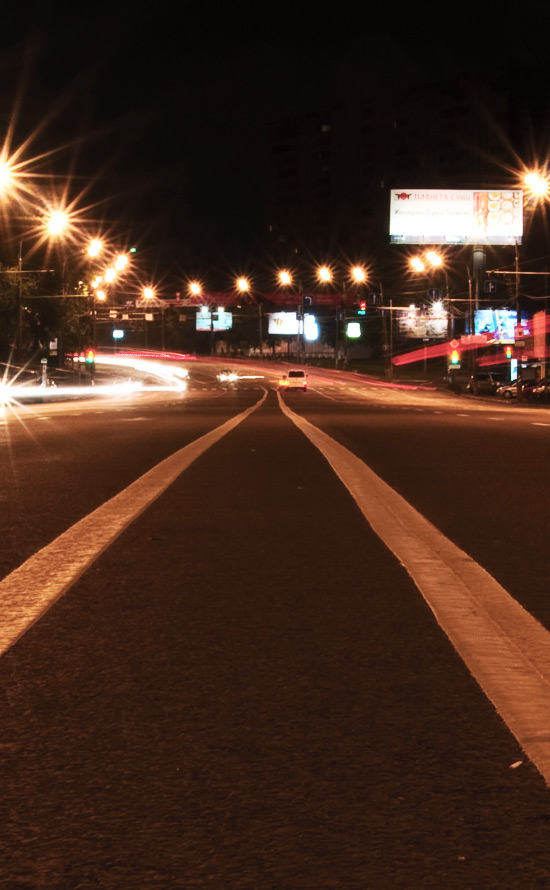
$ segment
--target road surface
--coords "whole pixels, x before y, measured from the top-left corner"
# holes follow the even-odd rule
[[[215,366],[192,366],[187,394],[134,397],[126,401],[36,405],[5,412],[1,426],[2,636],[0,726],[2,812],[0,886],[8,888],[343,888],[547,888],[550,865],[550,800],[544,768],[546,700],[529,684],[544,683],[545,636],[550,626],[546,562],[550,415],[546,411],[425,392],[367,386],[343,375],[311,373],[310,391],[277,395],[274,374],[224,387],[215,380]],[[468,649],[471,635],[455,610],[462,581],[478,598],[472,621],[487,614],[492,643]],[[525,640],[512,644],[529,665],[510,664],[500,642],[509,639],[508,606],[499,589],[526,610]],[[448,547],[464,561],[452,584],[422,561]],[[309,437],[302,418],[334,442],[333,466]],[[417,531],[410,506],[429,522],[429,531]],[[365,503],[358,494],[363,466],[369,474]],[[496,589],[477,585],[478,571],[486,570]],[[386,508],[394,511],[385,531],[380,524]],[[518,743],[525,712],[531,729]],[[500,710],[486,691],[497,688]]]

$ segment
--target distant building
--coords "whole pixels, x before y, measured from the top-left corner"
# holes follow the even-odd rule
[[[321,259],[343,255],[355,257],[388,245],[389,189],[401,187],[464,188],[492,184],[506,184],[511,156],[509,94],[502,81],[489,82],[465,77],[453,82],[414,81],[359,90],[314,112],[281,118],[272,123],[269,137],[265,201],[267,250],[280,263],[300,253]]]

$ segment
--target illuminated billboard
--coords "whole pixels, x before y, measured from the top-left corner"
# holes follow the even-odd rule
[[[477,334],[492,334],[491,340],[505,344],[513,344],[515,341],[515,333],[517,314],[516,309],[501,308],[503,309],[483,309],[475,310],[475,328],[474,332]],[[530,321],[523,315],[521,321],[523,327],[526,335],[530,335]]]
[[[318,339],[319,335],[319,329],[315,315],[305,313],[303,322],[298,322],[298,317],[296,312],[286,312],[282,311],[269,314],[268,334],[283,336],[294,336],[303,332],[304,339],[310,341],[314,341]]]
[[[209,306],[203,306],[196,312],[196,331],[224,331],[232,328],[232,313],[227,311],[222,307],[218,307],[218,310],[213,312],[213,320],[212,320]]]
[[[523,231],[523,193],[520,189],[493,190],[392,189],[390,197],[390,240],[394,243],[417,244],[521,244]]]
[[[444,339],[448,337],[449,317],[448,312],[441,303],[435,303],[426,309],[422,309],[413,304],[408,309],[397,310],[396,315],[397,328],[401,337],[408,339]]]

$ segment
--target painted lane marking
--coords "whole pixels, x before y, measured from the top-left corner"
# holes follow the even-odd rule
[[[78,522],[8,575],[0,583],[0,655],[9,648],[68,590],[107,547],[203,453],[237,426],[263,403],[268,393],[264,390],[263,396],[252,406],[168,457],[136,480],[125,489]]]
[[[409,573],[444,631],[476,680],[546,781],[550,785],[550,735],[548,728],[550,709],[550,633],[529,613],[487,572],[469,556],[448,539],[354,454],[278,400],[283,411],[321,452],[353,497],[374,531],[394,554]]]
[[[546,427],[550,426],[550,423],[540,422],[531,422],[531,425],[538,426]]]

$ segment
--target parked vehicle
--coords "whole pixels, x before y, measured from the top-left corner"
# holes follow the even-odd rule
[[[539,380],[533,388],[532,393],[532,398],[541,400],[550,398],[550,377],[547,376]]]
[[[472,375],[469,380],[466,386],[466,391],[472,393],[476,393],[476,378],[477,380],[477,394],[493,394],[497,391],[498,387],[504,383],[504,376],[494,372],[478,372],[476,376]]]
[[[496,394],[508,400],[517,397],[518,386],[516,381],[498,387]],[[521,384],[522,397],[529,399],[533,397],[533,392],[537,385],[535,381],[526,381]]]

